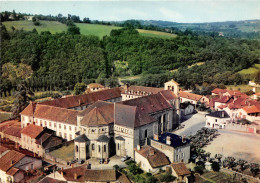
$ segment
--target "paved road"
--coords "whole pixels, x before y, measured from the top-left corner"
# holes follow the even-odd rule
[[[174,133],[178,135],[187,135],[185,136],[193,135],[200,129],[205,126],[205,120],[206,122],[205,114],[202,114],[198,113],[196,114],[188,115],[182,118],[184,119],[182,123],[180,124],[185,125],[185,127],[180,129],[173,132]]]

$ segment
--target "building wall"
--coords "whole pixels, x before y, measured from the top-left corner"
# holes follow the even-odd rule
[[[14,176],[14,182],[20,182],[23,178],[24,180],[24,173],[20,171],[18,171]]]
[[[43,160],[34,158],[30,157],[26,157],[28,156],[25,157],[16,164],[15,165],[14,167],[21,169],[25,171],[35,169],[41,168],[42,166],[42,161]]]
[[[24,134],[21,134],[21,145],[23,149],[26,149],[33,152],[42,157],[44,153],[44,150],[41,145],[37,144],[36,145],[36,140]]]
[[[183,146],[177,147],[175,148],[166,144],[164,144],[154,140],[151,140],[151,146],[161,151],[168,157],[171,162],[179,162],[184,161],[182,162],[188,163],[188,162],[190,158],[190,145],[188,144]]]
[[[75,148],[74,146],[75,158],[77,159],[81,159],[85,160],[90,157],[90,145],[89,147],[90,142],[74,142],[74,144]]]
[[[185,109],[181,109],[182,115],[186,115],[191,114],[194,112],[194,106],[192,105],[188,105]]]
[[[136,151],[135,150],[135,155],[134,159],[138,165],[139,164],[140,164],[140,168],[147,172],[153,172],[155,171],[151,166],[148,160]]]
[[[182,103],[186,102],[190,102],[191,104],[195,104],[196,106],[197,102],[198,101],[194,100],[181,97],[180,98],[180,102]]]
[[[206,127],[217,128],[225,128],[225,127],[228,123],[230,120],[230,118],[219,118],[210,116],[206,116]]]
[[[115,138],[116,151],[116,155],[119,156],[125,156],[126,155],[126,151],[125,140],[118,140]]]
[[[0,182],[3,183],[8,183],[7,179],[8,181],[8,176],[12,181],[13,182],[14,181],[14,177],[6,174],[7,173],[1,170],[0,171]]]

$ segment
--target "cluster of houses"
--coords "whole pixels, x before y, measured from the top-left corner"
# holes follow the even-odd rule
[[[208,105],[211,109],[215,111],[207,115],[206,116],[206,125],[207,127],[218,128],[225,128],[228,123],[234,123],[243,120],[245,120],[255,124],[255,125],[259,125],[260,123],[260,103],[257,99],[249,97],[249,96],[239,91],[235,90],[231,90],[215,88],[212,92],[212,97]]]
[[[131,157],[135,159],[139,162],[147,162],[146,164],[141,163],[141,167],[150,172],[155,172],[161,168],[172,167],[174,163],[181,163],[173,167],[186,166],[182,162],[188,162],[190,155],[190,147],[189,140],[179,136],[169,133],[179,125],[181,115],[180,100],[186,101],[189,100],[194,104],[193,100],[201,100],[193,94],[181,97],[181,93],[179,88],[179,84],[172,80],[165,83],[164,88],[159,88],[135,86],[128,86],[108,89],[98,84],[92,84],[88,86],[84,95],[72,96],[41,102],[31,102],[21,113],[21,126],[9,126],[5,129],[12,128],[16,128],[16,133],[9,136],[4,130],[0,130],[1,137],[12,139],[19,146],[32,152],[39,157],[43,157],[47,153],[62,146],[64,141],[74,141],[74,145],[75,159],[84,161],[90,158],[107,159],[114,155]],[[60,174],[64,176],[65,172]]]

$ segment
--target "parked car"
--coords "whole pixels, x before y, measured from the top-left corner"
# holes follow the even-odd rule
[[[123,162],[127,160],[131,158],[127,156],[123,156],[121,159],[122,163]]]

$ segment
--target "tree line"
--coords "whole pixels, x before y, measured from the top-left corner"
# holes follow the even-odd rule
[[[69,26],[67,32],[52,34],[47,31],[40,34],[35,30],[28,32],[21,30],[16,30],[8,32],[2,24],[1,31],[2,42],[1,59],[1,69],[14,74],[14,78],[20,78],[19,74],[16,77],[14,73],[22,73],[29,67],[32,74],[25,80],[33,91],[44,90],[73,90],[76,83],[79,83],[96,80],[106,85],[117,86],[118,84],[116,77],[121,76],[142,74],[142,77],[138,80],[123,82],[131,82],[138,85],[160,87],[166,81],[173,78],[183,86],[187,88],[205,83],[212,84],[239,84],[243,82],[243,78],[236,72],[260,62],[258,61],[260,44],[258,40],[233,39],[221,37],[215,37],[198,35],[190,31],[186,31],[174,38],[166,39],[147,37],[142,36],[133,28],[124,28],[111,31],[110,36],[104,36],[102,40],[95,36],[86,36],[78,34],[80,30],[75,26],[72,31]],[[8,95],[17,85],[17,79],[10,79],[6,74],[1,76],[1,94]],[[122,73],[115,61],[121,61],[126,63]],[[203,64],[190,66],[201,61]]]

